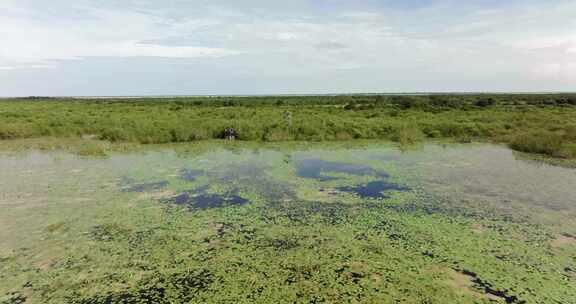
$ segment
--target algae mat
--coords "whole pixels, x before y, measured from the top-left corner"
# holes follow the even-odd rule
[[[0,162],[0,303],[433,303],[576,303],[576,170],[523,160],[505,147],[480,144],[454,145],[427,145],[406,152],[384,143],[322,145],[318,144],[275,145],[203,143],[149,148],[123,153],[109,153],[106,157],[88,158],[60,151],[1,152]]]

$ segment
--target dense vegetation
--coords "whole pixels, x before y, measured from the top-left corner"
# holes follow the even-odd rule
[[[40,137],[91,137],[114,142],[165,143],[220,138],[225,127],[234,127],[242,140],[272,141],[303,140],[318,141],[360,139],[387,139],[409,144],[425,139],[451,139],[463,142],[481,140],[508,143],[513,149],[565,158],[576,158],[576,94],[530,94],[524,95],[410,95],[308,96],[260,97],[204,97],[153,99],[97,99],[89,100],[42,98],[36,97],[0,101],[0,139]]]

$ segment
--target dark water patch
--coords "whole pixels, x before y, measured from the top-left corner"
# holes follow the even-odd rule
[[[250,201],[234,193],[218,194],[214,194],[206,193],[204,189],[193,191],[185,192],[168,199],[162,200],[162,202],[177,205],[184,206],[190,209],[205,209],[220,208],[232,206],[241,206],[250,203]]]
[[[321,181],[328,181],[338,179],[338,178],[330,176],[324,174],[324,172],[329,172],[342,173],[360,176],[369,175],[381,177],[390,177],[387,173],[382,171],[376,170],[370,166],[358,164],[327,161],[319,159],[305,159],[303,160],[299,160],[295,162],[296,166],[296,174],[300,177],[314,179]]]
[[[188,193],[185,192],[169,199],[163,201],[170,203],[172,203],[178,205],[188,205],[192,203],[192,196]]]
[[[481,279],[477,274],[471,271],[464,269],[460,270],[455,270],[470,279],[470,281],[480,288],[487,295],[494,297],[499,298],[503,300],[507,303],[514,303],[523,304],[527,302],[523,300],[520,300],[517,296],[508,294],[506,290],[497,289],[490,283]]]
[[[159,181],[157,182],[141,183],[137,183],[133,184],[123,187],[123,191],[126,192],[137,192],[139,193],[151,191],[156,191],[161,190],[165,188],[169,185],[169,181]]]
[[[208,194],[204,194],[196,197],[194,199],[193,207],[199,209],[219,208],[229,206],[236,206],[243,205],[249,203],[249,200],[243,198],[237,195],[230,195]]]
[[[255,189],[262,197],[271,202],[280,201],[287,201],[294,200],[297,196],[294,190],[291,186],[287,184],[274,182],[270,180],[263,181],[257,182],[258,184],[254,186]]]
[[[179,175],[181,179],[189,182],[193,182],[194,181],[199,177],[205,174],[203,170],[186,169],[182,169]]]
[[[362,198],[384,198],[389,197],[384,193],[387,191],[407,191],[412,190],[405,186],[400,185],[383,181],[375,181],[364,185],[339,187],[335,189],[339,191],[351,193],[354,193]]]
[[[226,185],[232,184],[237,185],[249,191],[257,193],[261,196],[269,201],[283,201],[295,199],[296,195],[293,189],[289,184],[277,182],[267,171],[268,169],[265,165],[253,162],[247,162],[245,163],[220,167],[207,173],[208,177]]]
[[[240,182],[243,181],[251,182],[255,180],[260,180],[266,177],[266,167],[262,164],[251,162],[246,162],[246,163],[231,165],[223,166],[216,169],[211,172],[210,175],[212,177],[219,180],[224,183]]]

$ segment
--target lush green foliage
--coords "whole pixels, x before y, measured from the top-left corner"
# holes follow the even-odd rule
[[[388,139],[407,144],[427,138],[446,138],[464,142],[480,139],[512,143],[511,147],[524,151],[535,152],[564,157],[574,156],[569,147],[576,142],[576,95],[447,95],[415,96],[366,96],[273,97],[234,97],[106,100],[34,99],[7,100],[0,102],[0,139],[9,139],[50,136],[55,137],[96,137],[100,139],[115,142],[123,141],[145,143],[185,142],[222,137],[223,130],[230,126],[237,130],[242,140],[270,141],[303,140],[316,141],[362,139]],[[545,144],[547,148],[535,148],[533,141],[540,140],[532,135],[533,131],[552,132],[560,135],[554,144]]]
[[[566,158],[576,158],[576,151],[575,146],[566,144],[568,142],[572,142],[571,139],[572,134],[567,130],[562,133],[547,131],[532,131],[534,132],[520,134],[512,138],[509,146],[513,149],[524,152],[550,155],[555,157]]]

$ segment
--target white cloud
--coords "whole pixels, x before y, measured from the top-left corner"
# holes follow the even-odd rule
[[[141,41],[161,38],[172,33],[180,33],[203,25],[190,23],[180,24],[175,32],[173,28],[162,25],[167,21],[154,16],[133,12],[120,12],[91,8],[87,12],[89,17],[82,19],[67,18],[44,20],[39,18],[4,16],[0,17],[0,64],[5,67],[22,68],[54,66],[58,61],[67,60],[76,60],[88,57],[138,57],[143,56],[173,58],[214,58],[238,54],[237,51],[222,48],[197,46],[169,46],[140,43]],[[33,13],[17,6],[11,6],[12,11],[27,12],[29,16]]]
[[[576,84],[576,60],[572,62],[560,63],[546,63],[537,65],[532,71],[534,76],[538,78],[546,78],[553,79],[560,82],[572,84],[572,85]]]
[[[576,85],[574,67],[576,63],[576,0],[518,1],[489,6],[478,6],[461,2],[439,1],[423,8],[402,10],[373,5],[374,1],[358,1],[347,3],[344,9],[329,6],[337,2],[325,1],[325,7],[314,9],[314,1],[300,0],[279,3],[261,0],[240,0],[233,2],[212,0],[134,1],[56,0],[48,2],[39,0],[0,0],[0,70],[11,73],[15,70],[64,66],[66,61],[89,62],[92,57],[119,58],[150,57],[190,59],[190,64],[224,62],[231,67],[230,72],[243,77],[247,75],[266,81],[265,77],[314,77],[319,87],[330,87],[335,75],[351,75],[346,80],[351,88],[358,87],[364,88],[368,78],[378,92],[378,86],[396,79],[403,80],[415,90],[425,90],[428,83],[444,83],[446,88],[510,87],[532,89],[533,82],[547,82],[551,88],[558,82]],[[346,89],[333,85],[334,89]]]

